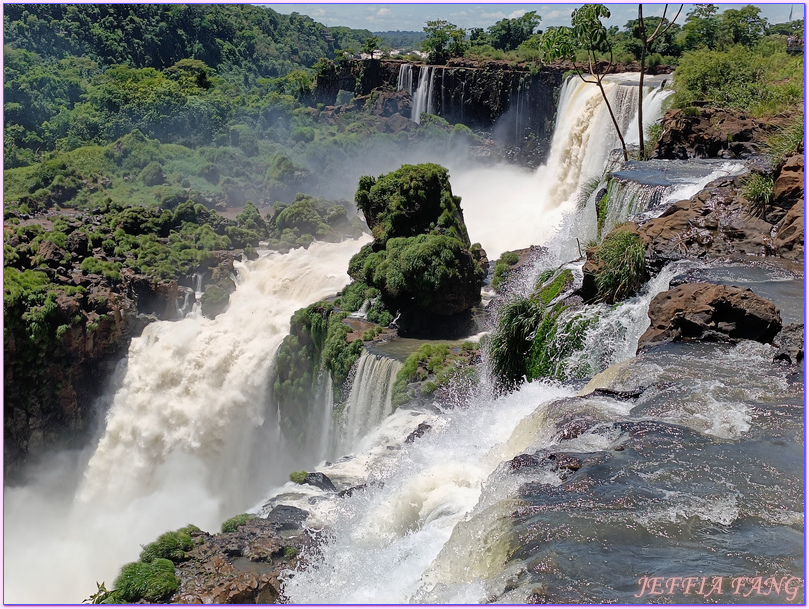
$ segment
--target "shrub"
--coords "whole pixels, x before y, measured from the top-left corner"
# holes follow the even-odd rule
[[[304,471],[295,471],[290,474],[290,480],[297,484],[303,484],[308,472]]]
[[[140,562],[149,563],[158,558],[167,559],[175,562],[179,562],[186,558],[186,552],[193,548],[193,542],[188,531],[182,529],[174,532],[167,532],[159,536],[157,540],[144,546],[140,556]]]
[[[114,584],[115,590],[113,596],[117,602],[133,603],[143,600],[152,603],[156,603],[167,600],[179,587],[179,581],[175,574],[175,567],[172,561],[162,558],[156,558],[151,563],[137,562],[125,564]]]
[[[767,141],[767,146],[770,158],[772,162],[777,164],[786,156],[794,152],[804,140],[804,115],[801,111],[785,126],[774,133]]]
[[[600,264],[600,268],[596,275],[596,285],[599,298],[605,302],[610,303],[622,300],[637,292],[646,280],[645,255],[645,247],[640,237],[631,231],[619,227],[608,235],[596,251],[595,256]]]
[[[223,522],[221,528],[222,533],[229,533],[237,531],[239,527],[243,526],[247,521],[257,518],[257,516],[245,513],[233,517]]]
[[[510,391],[517,387],[526,375],[527,356],[532,344],[532,336],[544,318],[544,307],[533,299],[521,297],[508,302],[499,310],[496,328],[487,343],[493,373],[501,390]]]
[[[758,173],[753,173],[746,179],[743,194],[746,199],[751,202],[756,215],[763,217],[766,209],[766,206],[771,203],[773,194],[774,183],[773,179]]]
[[[518,263],[520,257],[514,252],[504,252],[496,263],[491,285],[493,289],[498,290],[508,275],[512,267]]]
[[[141,181],[148,186],[155,186],[163,183],[166,179],[162,165],[156,161],[152,161],[141,171],[140,176]]]

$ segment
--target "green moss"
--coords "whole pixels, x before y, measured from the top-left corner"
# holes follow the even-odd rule
[[[422,395],[431,395],[439,388],[447,385],[469,374],[477,375],[472,363],[478,351],[478,344],[471,342],[467,342],[458,349],[445,344],[424,344],[415,352],[409,355],[395,379],[392,391],[392,402],[395,407],[401,406],[417,396],[409,391],[407,387],[409,383],[422,382],[421,391]]]
[[[222,533],[229,533],[237,531],[238,529],[249,521],[257,518],[257,516],[245,513],[233,517],[223,522],[221,528]]]
[[[519,255],[515,252],[504,252],[495,264],[495,268],[491,284],[493,289],[498,290],[508,275],[513,266],[517,264],[519,260]]]
[[[547,279],[541,284],[537,294],[539,301],[546,306],[561,293],[566,288],[573,283],[573,275],[571,269],[565,269],[554,277],[552,281],[547,282]]]

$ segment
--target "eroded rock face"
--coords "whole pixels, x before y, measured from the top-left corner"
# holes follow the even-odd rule
[[[663,261],[685,258],[708,258],[724,256],[743,255],[763,256],[777,254],[771,235],[775,226],[756,215],[742,195],[744,186],[742,177],[722,178],[711,183],[690,200],[679,201],[671,206],[660,217],[650,220],[639,229],[656,257]]]
[[[176,574],[180,581],[180,588],[168,602],[186,604],[268,604],[285,602],[281,593],[280,575],[282,571],[294,568],[302,550],[312,545],[312,537],[298,527],[289,527],[275,519],[254,518],[248,521],[234,532],[211,535],[203,532],[191,533],[196,545],[176,567]],[[281,530],[286,531],[283,537],[279,534]]]
[[[768,219],[773,222],[777,222],[782,219],[793,206],[804,197],[804,179],[805,175],[804,166],[805,162],[803,152],[789,157],[783,165],[774,183],[772,203],[768,210]]]
[[[755,294],[748,288],[702,283],[689,283],[659,294],[651,301],[648,314],[651,321],[650,327],[639,339],[638,350],[649,347],[680,340],[725,340],[734,341],[744,339],[770,343],[782,327],[780,315],[772,302]]]
[[[793,260],[804,260],[804,255],[805,221],[804,200],[802,197],[796,204],[791,207],[783,219],[778,223],[773,244],[781,257]]]
[[[681,159],[718,157],[723,158],[737,158],[760,152],[765,135],[777,127],[776,121],[764,121],[733,112],[718,109],[704,108],[696,114],[688,114],[682,109],[669,110],[662,121],[663,133],[651,158],[660,159]]]

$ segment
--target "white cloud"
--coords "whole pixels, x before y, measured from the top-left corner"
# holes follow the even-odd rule
[[[388,8],[380,8],[376,13],[370,16],[366,17],[366,21],[373,23],[377,23],[384,22],[388,18],[393,16],[393,12]]]
[[[542,16],[546,19],[555,19],[566,16],[569,17],[569,12],[566,13],[562,11],[558,10],[554,10]]]
[[[501,19],[505,18],[505,14],[502,12],[491,13],[487,13],[483,12],[485,13],[481,13],[480,17],[484,19]]]
[[[521,17],[525,15],[527,11],[523,9],[518,9],[509,14],[508,17],[510,19],[516,19]]]

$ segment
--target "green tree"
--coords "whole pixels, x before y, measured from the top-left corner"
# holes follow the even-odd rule
[[[721,14],[721,31],[729,44],[739,44],[751,48],[763,37],[767,27],[767,19],[760,17],[760,9],[752,5],[748,5],[740,9],[728,9]]]
[[[536,15],[536,11],[530,11],[520,17],[512,19],[502,19],[488,29],[488,42],[496,49],[507,51],[513,50],[533,35],[541,20],[540,16]]]
[[[699,4],[692,11],[688,13],[683,30],[685,33],[685,47],[690,50],[697,49],[703,47],[712,50],[716,49],[718,42],[720,23],[717,6],[713,4]]]
[[[374,51],[380,47],[382,42],[381,38],[378,36],[370,36],[365,39],[361,49],[363,53],[368,54],[370,58],[373,58]]]
[[[606,29],[600,18],[610,18],[610,11],[603,4],[587,4],[572,11],[571,18],[572,28],[565,27],[549,28],[542,36],[540,46],[547,62],[559,59],[568,59],[573,63],[574,69],[583,82],[597,84],[607,108],[621,144],[624,160],[628,160],[626,144],[602,83],[605,76],[612,70],[614,63],[612,45]],[[589,77],[585,75],[576,60],[576,52],[580,48],[587,52],[589,68]],[[606,67],[599,63],[599,55],[609,55]]]
[[[647,50],[658,38],[664,36],[671,28],[679,16],[684,5],[682,3],[677,13],[671,21],[666,21],[666,13],[669,5],[665,5],[663,14],[652,34],[647,36],[646,24],[643,17],[642,4],[638,4],[638,24],[636,36],[641,41],[640,69],[638,93],[638,116],[639,138],[639,155],[642,159],[645,153],[644,146],[643,119],[642,107],[644,76]]]
[[[462,56],[468,46],[464,30],[445,20],[428,21],[423,29],[427,36],[426,40],[422,43],[422,49],[428,53],[428,62],[433,63],[445,63],[451,57]]]

